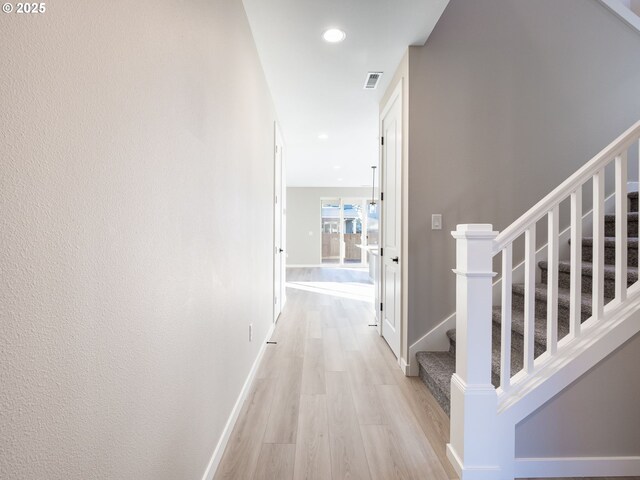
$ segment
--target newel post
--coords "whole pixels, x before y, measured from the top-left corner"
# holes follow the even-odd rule
[[[497,235],[491,224],[458,225],[452,234],[457,243],[456,283],[456,371],[451,380],[451,426],[450,443],[447,447],[448,456],[458,471],[461,480],[487,478],[508,478],[504,469],[504,446],[510,440],[498,423],[497,408],[497,392],[491,381],[492,345],[492,286],[494,274],[492,266],[493,242]]]

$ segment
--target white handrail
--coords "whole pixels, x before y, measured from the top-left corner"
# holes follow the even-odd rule
[[[495,255],[501,252],[507,245],[511,243],[525,232],[529,226],[537,222],[558,204],[564,200],[616,157],[628,149],[640,137],[640,120],[619,137],[550,193],[498,235],[494,242],[493,253]]]

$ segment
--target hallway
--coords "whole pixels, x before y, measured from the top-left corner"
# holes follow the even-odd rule
[[[271,340],[278,344],[268,346],[256,379],[237,422],[217,472],[216,479],[378,479],[382,480],[427,478],[434,479],[457,478],[446,460],[444,446],[448,438],[448,419],[421,381],[415,377],[404,377],[392,353],[375,328],[368,326],[373,320],[371,289],[366,271],[358,269],[296,268],[287,271],[287,303]]]

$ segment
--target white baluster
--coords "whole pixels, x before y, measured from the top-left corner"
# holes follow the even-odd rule
[[[548,286],[547,295],[547,351],[552,355],[556,353],[558,336],[558,322],[558,274],[559,224],[559,208],[557,204],[548,214],[548,259],[547,282]]]
[[[535,319],[535,289],[536,269],[535,262],[536,240],[536,227],[534,223],[525,232],[525,275],[524,320],[524,369],[527,374],[533,373],[534,359]]]
[[[605,232],[604,205],[605,171],[602,169],[593,176],[593,253],[592,276],[592,315],[598,320],[602,318],[604,305],[604,236]],[[581,271],[575,274],[581,274]]]
[[[625,300],[627,295],[627,217],[628,203],[627,190],[627,152],[615,158],[615,191],[616,219],[615,258],[615,299],[621,302]]]
[[[576,191],[571,194],[571,229],[570,262],[571,266],[570,287],[570,336],[575,337],[580,336],[581,326],[581,319],[582,277],[580,273],[582,270],[582,187],[579,187]]]
[[[511,354],[512,300],[512,255],[513,245],[510,243],[507,247],[502,250],[502,295],[501,318],[501,378],[500,385],[503,391],[508,391],[511,385]]]

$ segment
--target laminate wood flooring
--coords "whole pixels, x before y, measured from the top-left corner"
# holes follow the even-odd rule
[[[374,328],[373,291],[366,270],[353,268],[296,268],[287,270],[287,301],[272,338],[277,344],[268,346],[247,401],[233,431],[215,478],[239,480],[275,480],[308,479],[334,480],[457,479],[446,457],[444,448],[448,439],[448,419],[424,385],[417,380],[403,375],[390,349]]]
[[[353,268],[296,268],[287,270],[287,301],[272,338],[277,344],[268,346],[250,392],[233,431],[216,474],[215,480],[291,480],[295,479],[344,480],[437,480],[458,479],[447,458],[445,448],[449,438],[449,419],[419,378],[404,376],[387,344],[374,327],[373,294],[366,270]]]

